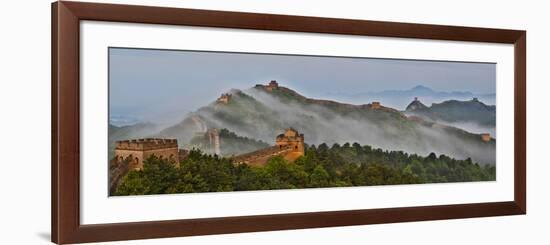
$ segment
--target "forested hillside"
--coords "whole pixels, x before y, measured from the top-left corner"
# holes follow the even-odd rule
[[[305,155],[292,163],[286,162],[282,157],[273,157],[265,167],[252,167],[245,164],[236,165],[229,159],[202,153],[200,150],[192,150],[187,158],[179,163],[179,168],[167,161],[153,156],[145,161],[143,170],[131,171],[124,178],[116,191],[115,195],[136,195],[203,192],[261,190],[327,187],[362,186],[430,183],[483,181],[495,181],[496,171],[494,166],[474,164],[471,159],[457,160],[443,155],[437,156],[432,153],[426,156],[422,156],[395,151],[385,151],[367,146],[347,143],[343,145],[334,144],[330,148],[325,144],[307,147]]]

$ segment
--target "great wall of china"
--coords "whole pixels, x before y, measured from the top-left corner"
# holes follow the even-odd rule
[[[120,180],[131,170],[143,170],[143,161],[153,154],[162,159],[167,159],[179,166],[179,162],[188,157],[189,151],[178,148],[178,144],[176,139],[169,139],[147,138],[145,139],[139,139],[116,141],[115,156],[110,162],[109,169],[109,181],[111,193],[115,190]],[[239,155],[228,157],[235,164],[245,164],[260,167],[265,165],[272,157],[281,156],[289,162],[293,162],[300,157],[304,155],[304,135],[292,128],[287,128],[284,133],[275,137],[275,145],[269,147]],[[321,105],[331,106],[336,104],[349,109],[364,109],[396,112],[397,110],[391,108],[382,106],[380,102],[374,100],[371,104],[355,105],[338,103],[328,100],[324,100],[310,99],[302,96],[293,91],[283,87],[280,87],[276,81],[272,80],[266,85],[259,84],[254,87],[261,88],[268,92],[284,89],[288,93],[295,94],[297,99]],[[203,119],[196,115],[190,117],[196,128],[195,133],[203,136],[208,137],[210,152],[219,156],[221,153],[221,142],[218,129],[214,128],[209,128]],[[232,93],[223,93],[216,101],[216,110],[223,106],[229,104],[232,98]],[[400,113],[400,116],[422,123],[428,123],[423,119],[416,116],[406,116]],[[487,133],[480,134],[481,141],[488,142],[492,140],[491,135]],[[433,123],[430,127],[447,127],[449,126]],[[414,102],[419,102],[416,96]],[[477,97],[472,100],[477,101]]]
[[[236,163],[243,164],[247,164],[252,166],[256,166],[261,165],[272,157],[281,155],[285,155],[294,149],[288,146],[282,148],[278,146],[272,146],[267,148],[266,148],[233,157],[231,159]]]
[[[117,141],[115,148],[115,157],[110,161],[109,172],[109,187],[111,194],[115,191],[121,179],[131,170],[142,170],[144,160],[153,155],[159,158],[168,160],[179,166],[179,162],[187,158],[190,151],[178,148],[178,144],[176,139],[144,138],[146,139],[138,139]],[[277,156],[281,156],[288,161],[292,162],[304,155],[304,135],[292,128],[288,128],[283,134],[279,134],[275,139],[275,145],[270,147],[239,155],[230,157],[234,164],[246,164],[252,166],[264,166],[270,158]],[[200,125],[200,129],[204,129],[209,138],[210,145],[214,146],[214,154],[220,155],[220,143],[219,134],[217,129],[208,129],[200,124],[200,117],[195,120]]]

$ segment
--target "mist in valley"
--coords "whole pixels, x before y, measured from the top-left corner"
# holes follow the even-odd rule
[[[450,122],[441,120],[437,120],[436,123],[450,126],[462,129],[468,132],[477,134],[488,133],[494,138],[497,138],[496,129],[496,127],[492,126],[488,126],[477,124],[479,123],[464,121],[454,122]]]
[[[470,158],[482,164],[495,164],[495,144],[488,142],[482,142],[477,135],[472,135],[458,128],[435,125],[429,126],[414,122],[405,118],[403,114],[370,112],[366,113],[361,112],[344,115],[335,112],[322,105],[283,101],[263,91],[253,88],[243,91],[245,95],[250,96],[264,108],[258,108],[258,103],[239,100],[239,110],[248,113],[237,122],[233,122],[219,116],[226,109],[222,106],[216,110],[199,110],[194,114],[202,117],[209,127],[220,128],[226,128],[239,135],[264,141],[273,144],[275,136],[283,132],[287,127],[292,127],[304,134],[306,143],[312,145],[318,145],[324,143],[331,145],[336,143],[340,144],[357,142],[362,145],[368,145],[385,150],[394,150],[417,154],[425,156],[433,152],[438,155],[443,154],[458,159]],[[395,118],[385,118],[396,115],[400,115]],[[457,125],[465,129],[464,125]],[[233,113],[232,110],[225,113]],[[238,94],[233,90],[234,95]]]

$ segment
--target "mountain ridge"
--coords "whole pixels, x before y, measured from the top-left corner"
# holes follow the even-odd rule
[[[496,106],[492,105],[487,105],[476,98],[467,101],[451,100],[444,101],[440,103],[432,103],[431,107],[426,106],[416,99],[407,106],[405,113],[421,117],[427,120],[452,123],[461,122],[472,122],[484,126],[494,127],[496,123]]]
[[[424,101],[428,101],[428,104],[438,101],[442,101],[454,99],[465,100],[476,97],[490,104],[494,104],[496,101],[496,93],[475,93],[468,91],[437,91],[431,88],[421,85],[417,85],[409,89],[403,90],[397,90],[393,89],[380,91],[374,91],[351,93],[329,93],[328,96],[335,96],[350,101],[383,101],[390,103],[389,106],[395,108],[404,109],[408,103],[416,97]]]
[[[480,135],[467,132],[461,129],[415,118],[410,118],[404,113],[390,107],[375,103],[355,105],[333,101],[308,98],[291,89],[281,86],[257,85],[246,90],[231,90],[227,100],[217,100],[203,107],[192,113],[180,123],[161,131],[160,136],[175,137],[182,142],[186,142],[192,139],[193,135],[202,128],[226,128],[240,136],[272,143],[275,136],[284,129],[291,126],[304,133],[308,144],[335,143],[356,142],[390,150],[402,150],[406,152],[421,154],[427,154],[434,152],[447,155],[461,159],[471,157],[477,161],[484,163],[494,164],[494,139],[489,142],[480,141]],[[473,149],[461,147],[451,141],[460,142],[464,145],[471,145]]]

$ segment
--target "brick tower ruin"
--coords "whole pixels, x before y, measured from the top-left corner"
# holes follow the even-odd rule
[[[206,133],[207,137],[208,135],[209,143],[209,148],[213,150],[213,153],[219,156],[221,153],[220,146],[220,142],[219,131],[216,129],[209,129]]]

